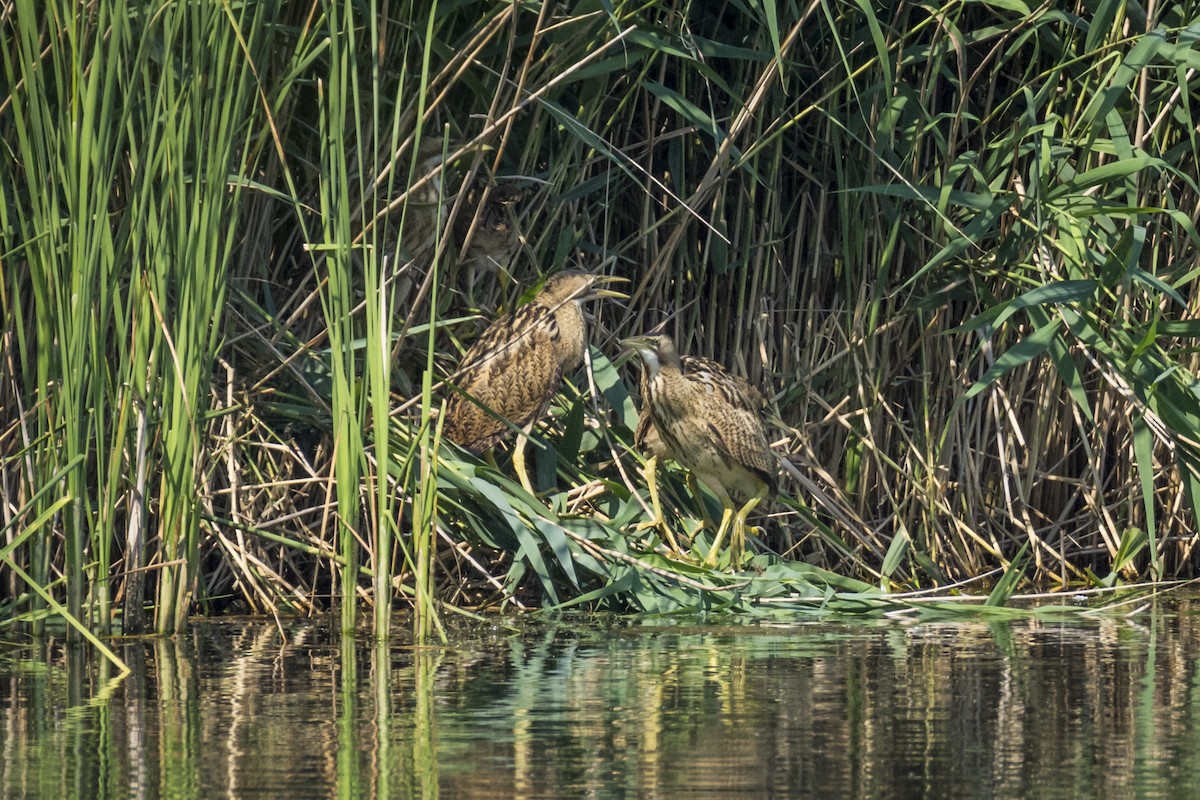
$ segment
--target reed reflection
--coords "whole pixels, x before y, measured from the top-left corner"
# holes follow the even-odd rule
[[[1195,616],[1156,610],[1138,617],[1063,624],[1042,622],[745,626],[625,625],[603,628],[566,624],[511,630],[489,625],[455,632],[451,646],[433,648],[355,643],[321,624],[295,623],[282,633],[260,624],[200,624],[186,638],[128,642],[121,653],[134,672],[119,684],[106,683],[101,666],[53,641],[0,663],[0,796],[176,797],[221,796],[472,798],[813,796],[906,797],[1164,796],[1200,780],[1200,679]]]

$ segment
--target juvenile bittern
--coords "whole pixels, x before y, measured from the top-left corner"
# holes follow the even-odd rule
[[[455,218],[453,228],[455,243],[461,255],[460,264],[465,264],[468,291],[472,291],[480,275],[507,270],[521,246],[521,239],[516,221],[517,208],[524,198],[524,192],[509,183],[490,187],[479,185],[468,187],[464,204]]]
[[[714,566],[719,549],[732,524],[731,563],[737,565],[743,559],[746,517],[776,486],[776,458],[770,450],[760,416],[761,394],[756,401],[747,384],[733,377],[717,363],[707,359],[693,359],[689,370],[669,337],[660,335],[628,340],[644,361],[642,402],[649,422],[638,425],[645,441],[652,446],[651,425],[659,443],[652,457],[672,457],[719,497],[723,507],[722,519],[705,563]],[[733,496],[749,499],[736,512]],[[647,463],[648,482],[654,465]],[[669,543],[678,550],[672,535]]]
[[[425,268],[433,258],[439,237],[445,226],[452,196],[446,196],[446,170],[438,171],[443,159],[443,141],[438,138],[425,138],[420,143],[416,158],[417,163],[414,177],[418,182],[425,181],[409,191],[403,214],[403,228],[399,241],[408,259]],[[388,254],[399,257],[392,247]],[[450,154],[456,150],[452,144],[449,149]]]
[[[487,186],[478,179],[455,190],[456,181],[448,172],[449,164],[443,164],[443,149],[448,155],[486,148],[481,144],[473,143],[463,146],[455,142],[444,145],[440,138],[426,138],[421,141],[416,158],[415,183],[404,204],[403,229],[400,241],[409,260],[424,268],[431,263],[440,240],[453,234],[453,253],[460,255],[468,271],[468,286],[473,286],[477,269],[492,273],[508,267],[521,245],[514,211],[525,195],[519,188],[510,184]],[[451,226],[447,228],[447,220],[459,192],[466,193]]]
[[[567,270],[549,278],[534,300],[494,321],[464,355],[454,381],[460,390],[447,399],[444,435],[474,453],[482,453],[506,438],[513,426],[522,429],[513,451],[513,468],[526,492],[534,493],[524,463],[525,438],[544,415],[565,374],[581,365],[587,342],[582,303],[604,297],[626,298],[626,294],[599,287],[603,284],[626,279]]]
[[[638,524],[637,529],[657,528],[664,533],[673,550],[678,553],[681,549],[665,520],[657,486],[657,463],[664,460],[678,460],[657,430],[648,400],[650,392],[649,385],[650,369],[643,369],[640,374],[639,385],[639,395],[642,401],[633,443],[647,458],[644,469],[653,512],[653,519]],[[690,379],[706,382],[721,381],[731,384],[729,388],[741,394],[745,404],[757,414],[765,407],[766,403],[760,391],[746,380],[729,374],[718,362],[704,357],[684,355],[679,357],[683,374]],[[688,487],[695,493],[693,474],[688,472]],[[706,525],[708,518],[705,512]]]

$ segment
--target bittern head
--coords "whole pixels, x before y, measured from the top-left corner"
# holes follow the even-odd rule
[[[625,282],[629,279],[615,276],[599,275],[580,270],[568,270],[556,274],[547,279],[540,294],[549,302],[555,304],[571,301],[582,302],[602,298],[628,299],[628,294],[602,287],[605,283]]]
[[[655,374],[665,365],[681,368],[681,362],[672,339],[668,336],[660,334],[647,334],[622,340],[621,344],[634,350],[642,359],[644,364],[651,374]]]

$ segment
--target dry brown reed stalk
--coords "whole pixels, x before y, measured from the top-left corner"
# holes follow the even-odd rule
[[[485,309],[511,308],[539,276],[570,266],[604,267],[635,280],[629,306],[597,310],[597,402],[564,393],[546,436],[571,487],[542,505],[488,494],[506,475],[446,451],[438,475],[437,562],[444,597],[468,604],[515,595],[535,604],[563,585],[580,594],[619,574],[571,578],[572,559],[548,558],[555,513],[598,537],[590,553],[614,552],[645,491],[621,421],[634,378],[610,342],[665,324],[683,351],[715,358],[768,394],[775,447],[802,475],[763,517],[766,543],[797,559],[876,581],[952,584],[1008,566],[1027,547],[1030,576],[1050,586],[1193,573],[1198,415],[1187,400],[1197,368],[1195,219],[1199,144],[1191,106],[1198,76],[1181,36],[1189,3],[1096,19],[1083,3],[1070,10],[1090,24],[1068,25],[1048,1],[1022,15],[984,4],[887,9],[809,3],[768,19],[766,6],[667,1],[574,15],[562,4],[478,4],[384,20],[376,50],[362,42],[355,75],[379,105],[343,154],[356,171],[347,184],[347,241],[392,249],[382,292],[394,339],[390,387],[398,407],[418,399],[431,341],[437,381],[447,377]],[[256,67],[256,100],[270,113],[253,137],[259,158],[245,177],[220,347],[211,374],[204,452],[197,455],[207,603],[308,613],[327,605],[342,558],[333,521],[350,518],[334,501],[333,408],[353,411],[364,438],[364,476],[397,502],[387,523],[399,542],[412,534],[415,416],[394,412],[389,431],[377,431],[366,409],[332,402],[331,364],[354,364],[379,297],[348,261],[342,352],[330,353],[329,268],[319,235],[321,81],[330,70],[317,36],[332,23],[313,5],[287,9],[296,40]],[[30,495],[56,424],[30,381],[36,369],[18,229],[25,196],[6,189],[0,199],[0,344],[0,485],[8,496],[0,519],[11,542],[14,510]],[[159,417],[140,383],[126,378],[109,393],[131,416],[100,461],[115,466],[118,501],[106,506],[127,558],[112,558],[113,577],[144,575],[137,557],[153,543]],[[463,287],[452,217],[467,213],[465,186],[519,185],[522,244],[508,271]],[[414,259],[397,222],[409,197],[440,180],[447,212],[438,250]],[[418,126],[425,141],[447,137],[462,158],[411,172]],[[1091,291],[1019,306],[1031,290],[1089,283]],[[1053,345],[999,373],[1015,349],[1050,330]],[[674,514],[690,524],[702,513],[674,477]],[[422,56],[430,54],[422,116],[413,97]],[[401,553],[391,559],[397,592],[412,582]],[[388,463],[377,463],[370,437],[390,436]],[[0,97],[0,133],[11,130],[12,97]],[[353,531],[368,558],[380,540],[365,529]],[[364,490],[357,498],[372,514],[382,495]],[[58,522],[44,552],[59,552],[64,529]],[[896,541],[907,547],[890,570],[882,567]],[[114,299],[136,280],[113,279]],[[514,519],[534,538],[519,542]]]
[[[873,550],[839,554],[794,510],[776,508],[768,524],[790,553],[838,568],[869,572],[897,531],[907,531],[939,581],[959,579],[1005,565],[1024,544],[1031,544],[1034,569],[1045,579],[1083,581],[1082,566],[1116,552],[1131,525],[1140,525],[1127,403],[1088,378],[1099,426],[1082,417],[1047,363],[1011,370],[993,394],[969,404],[965,393],[1006,344],[954,330],[985,306],[975,298],[1002,295],[1012,275],[970,250],[975,273],[913,283],[913,274],[941,246],[940,233],[883,196],[855,193],[855,187],[902,178],[908,186],[928,184],[945,162],[999,134],[1009,98],[997,93],[983,100],[982,125],[967,116],[968,92],[958,96],[944,141],[870,133],[857,118],[878,123],[884,107],[866,91],[889,58],[893,81],[903,73],[920,101],[935,102],[950,73],[969,89],[986,69],[1005,75],[1004,49],[1036,22],[1024,21],[991,41],[970,69],[948,45],[947,29],[930,18],[905,19],[884,27],[885,55],[865,41],[845,43],[846,64],[838,64],[831,36],[806,37],[805,16],[783,27],[783,58],[813,62],[807,84],[786,73],[784,91],[774,61],[720,62],[744,93],[713,121],[723,128],[719,143],[670,101],[681,95],[698,105],[722,91],[706,74],[682,72],[665,46],[615,76],[612,104],[574,84],[579,133],[552,134],[562,122],[558,76],[570,46],[606,38],[596,19],[556,17],[546,4],[535,15],[489,16],[437,74],[433,120],[460,99],[456,83],[485,76],[494,85],[477,130],[498,132],[489,169],[539,180],[522,209],[527,226],[539,232],[513,271],[518,281],[565,264],[575,249],[613,258],[635,279],[635,299],[621,325],[627,333],[647,329],[666,319],[688,351],[716,357],[773,394],[780,451],[802,454],[811,485],[795,489],[798,497],[842,532],[851,523],[867,533]],[[670,3],[637,23],[666,43],[674,35],[713,35]],[[1165,474],[1156,495],[1163,532],[1186,530],[1191,516],[1179,485]],[[510,305],[511,287],[479,286],[481,306]],[[964,222],[949,208],[931,215],[961,235]],[[924,62],[898,56],[914,40],[928,47]],[[577,36],[572,45],[548,35],[567,28]],[[634,473],[624,468],[622,482],[636,492]],[[651,81],[677,94],[646,92]],[[1167,125],[1164,107],[1149,134]]]

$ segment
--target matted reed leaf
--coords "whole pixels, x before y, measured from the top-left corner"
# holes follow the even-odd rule
[[[580,594],[557,605],[546,609],[547,612],[564,610],[584,605],[596,605],[600,607],[604,607],[604,601],[610,598],[625,598],[636,594],[639,586],[639,577],[637,571],[631,568],[623,569],[609,581],[597,588]]]
[[[1153,435],[1144,417],[1136,417],[1132,427],[1134,451],[1146,523],[1146,535],[1150,552],[1150,574],[1152,579],[1162,578],[1162,567],[1158,545],[1154,489],[1154,465],[1152,453]]]
[[[880,568],[880,573],[885,580],[889,580],[905,558],[912,543],[911,539],[906,530],[900,529],[893,537]]]
[[[553,603],[558,604],[558,598],[555,577],[548,568],[543,556],[538,542],[529,526],[519,517],[514,503],[515,495],[502,493],[499,488],[486,481],[475,481],[472,489],[490,502],[491,506],[507,524],[516,542],[514,557],[519,561],[524,561],[532,568],[542,587],[543,593]],[[525,510],[533,515],[544,513],[540,506],[536,509],[526,506]]]
[[[1025,543],[1011,560],[988,596],[984,604],[988,608],[1006,607],[1023,577],[1029,556],[1028,552],[1029,544]]]
[[[669,42],[661,37],[647,31],[638,29],[631,32],[626,36],[626,40],[631,43],[647,49],[658,54],[677,58],[686,63],[695,62],[692,54],[680,45]]]
[[[982,242],[993,236],[996,225],[1008,208],[1009,200],[998,197],[990,207],[978,214],[939,250],[933,254],[908,277],[902,286],[906,288],[912,287],[936,269],[954,261],[965,254],[973,254],[979,252]]]
[[[1049,188],[1045,195],[1046,202],[1051,202],[1081,194],[1092,187],[1105,186],[1150,169],[1160,170],[1169,168],[1161,159],[1147,155],[1139,155],[1118,160],[1092,168],[1076,174]]]
[[[1111,77],[1084,110],[1082,116],[1084,122],[1093,122],[1107,117],[1127,94],[1129,87],[1167,44],[1164,31],[1156,30],[1139,37],[1121,61],[1110,73]],[[1089,29],[1088,42],[1091,47],[1093,30],[1098,30],[1097,24],[1103,17],[1104,11],[1121,4],[1110,1],[1104,3],[1092,21],[1093,27]]]
[[[575,116],[555,102],[544,98],[539,98],[539,105],[549,111],[570,134],[584,142],[593,149],[609,163],[614,165],[638,185],[642,183],[640,176],[629,166],[626,158],[614,149],[610,143],[589,128]]]
[[[614,189],[613,182],[614,176],[610,169],[592,177],[566,188],[560,196],[560,202],[567,204],[573,204],[592,195],[603,194]],[[565,230],[563,234],[568,248],[575,246],[574,235]],[[556,254],[564,248],[560,245],[556,250],[555,264],[563,260]]]
[[[692,34],[691,40],[698,52],[708,59],[717,58],[746,61],[759,63],[771,60],[772,56],[760,50],[739,46],[698,35]]]
[[[1061,307],[1059,311],[1059,315],[1073,335],[1101,356],[1113,363],[1118,363],[1124,361],[1117,349],[1111,345],[1096,328],[1092,320],[1068,307]]]
[[[568,465],[580,463],[581,449],[585,428],[585,401],[583,397],[579,397],[570,406],[563,422],[563,434],[557,441],[554,451],[555,461]]]
[[[1185,488],[1187,503],[1193,514],[1200,518],[1200,455],[1189,448],[1177,447],[1177,457],[1181,467],[1180,472],[1181,480]]]
[[[761,574],[769,579],[788,580],[797,580],[801,586],[808,586],[824,597],[831,598],[830,591],[851,594],[858,596],[883,598],[885,594],[879,588],[858,579],[801,561],[772,560],[771,564]]]
[[[596,81],[615,74],[626,74],[634,70],[639,62],[647,58],[649,54],[646,50],[630,49],[622,54],[599,60],[584,66],[572,72],[560,85],[564,86],[583,81]]]
[[[1108,588],[1117,585],[1122,572],[1129,568],[1134,559],[1146,548],[1150,541],[1146,531],[1136,526],[1132,526],[1125,529],[1116,552],[1113,557],[1111,570],[1107,576],[1099,578],[1088,569],[1088,574],[1096,585]]]
[[[1134,265],[1129,268],[1127,272],[1128,276],[1135,282],[1146,286],[1176,302],[1180,307],[1186,307],[1187,303],[1177,290],[1158,277]]]
[[[1102,0],[1095,6],[1090,19],[1084,24],[1087,34],[1083,44],[1085,51],[1092,51],[1098,48],[1103,42],[1104,38],[1114,34],[1112,27],[1117,17],[1124,5],[1120,0]]]
[[[891,95],[893,91],[893,81],[892,66],[887,43],[873,4],[866,0],[855,0],[866,24],[875,52],[877,66],[881,72],[882,89],[885,95]],[[777,58],[779,57],[778,29],[772,29],[773,41]],[[953,30],[950,35],[956,38],[961,38],[961,34]],[[774,11],[774,0],[768,0],[771,7],[769,13]]]
[[[582,588],[574,567],[574,556],[569,540],[563,531],[562,526],[555,521],[543,518],[536,518],[534,523],[557,560],[557,564],[576,592]]]
[[[595,346],[589,348],[592,375],[598,389],[604,397],[606,406],[626,430],[631,433],[637,428],[638,413],[630,394],[616,367],[604,352]]]
[[[1059,378],[1068,391],[1076,406],[1089,422],[1094,422],[1095,418],[1092,408],[1092,403],[1082,382],[1082,375],[1075,361],[1061,337],[1056,337],[1051,343],[1048,352],[1052,360]]]
[[[999,9],[1010,11],[1023,20],[1032,16],[1033,9],[1026,3],[1021,0],[986,0],[988,6]]]
[[[948,204],[980,211],[994,210],[997,199],[996,194],[989,192],[973,192],[947,187],[932,187],[904,183],[900,184],[876,184],[857,187],[855,191],[866,193],[911,200],[917,200],[932,208],[940,208]],[[1010,197],[1005,202],[1011,202]]]
[[[766,24],[777,68],[782,77],[784,71],[784,63],[782,51],[778,10],[776,0],[761,0],[763,14]]]
[[[1183,338],[1195,338],[1200,337],[1200,319],[1172,320],[1162,319],[1157,324],[1158,332],[1163,336]]]

